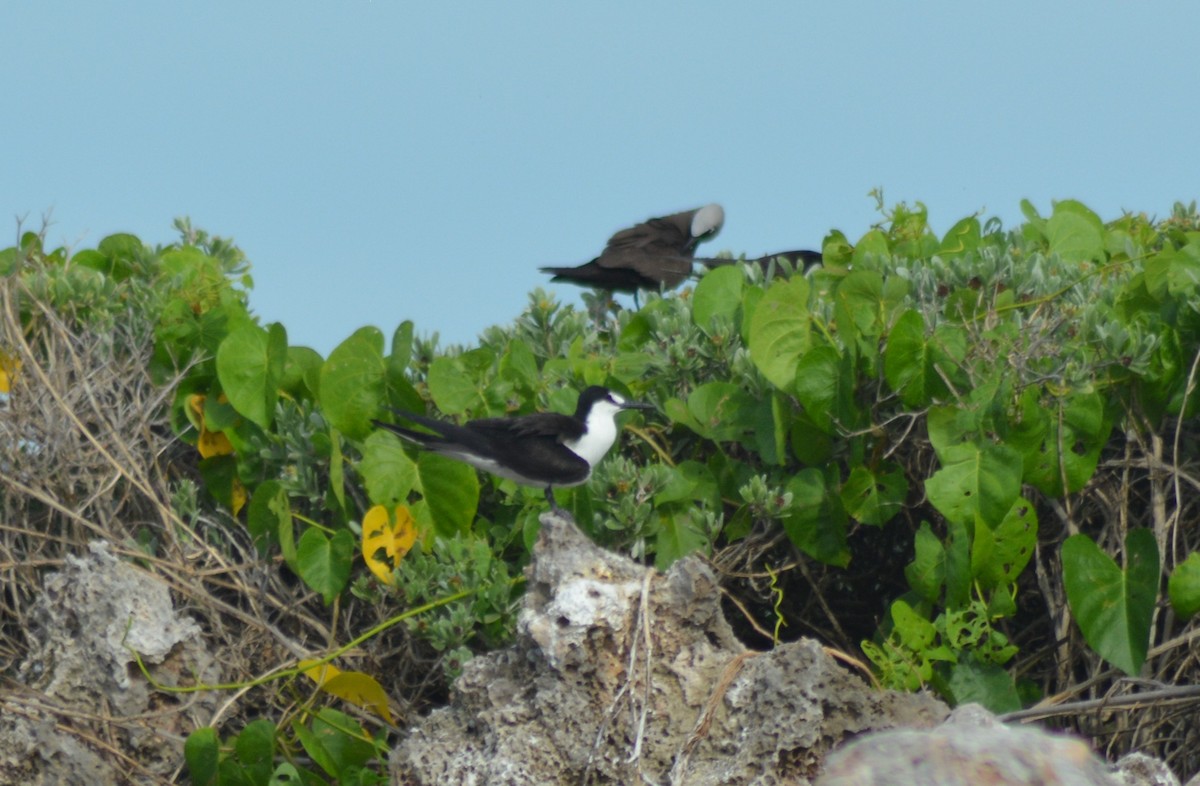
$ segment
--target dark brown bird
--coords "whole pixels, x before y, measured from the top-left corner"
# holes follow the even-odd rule
[[[720,205],[710,204],[700,208],[649,220],[618,232],[612,236],[599,256],[587,263],[576,267],[542,267],[541,272],[553,274],[555,282],[565,282],[607,290],[634,293],[641,289],[675,288],[690,275],[696,245],[715,236],[723,224],[724,212]]]

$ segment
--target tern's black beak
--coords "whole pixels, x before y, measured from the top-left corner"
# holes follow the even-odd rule
[[[621,409],[635,409],[649,411],[656,411],[656,407],[652,404],[643,402],[631,401],[626,401],[621,404]]]

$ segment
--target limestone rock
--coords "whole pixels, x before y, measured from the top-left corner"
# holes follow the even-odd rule
[[[27,618],[29,647],[16,675],[20,688],[0,693],[0,783],[60,784],[157,783],[178,768],[182,758],[182,738],[197,725],[197,718],[174,708],[170,697],[153,691],[137,667],[131,648],[138,653],[157,682],[168,685],[183,681],[220,682],[220,668],[207,650],[196,622],[174,610],[167,586],[158,578],[116,558],[105,542],[94,542],[85,556],[67,555],[63,569],[45,576],[42,591]],[[193,711],[210,718],[215,699],[191,694],[187,700]],[[112,750],[139,765],[135,770],[113,768]],[[92,749],[88,741],[104,740],[109,749]]]
[[[1071,737],[1051,734],[1035,728],[1006,726],[977,704],[958,707],[947,722],[933,730],[896,730],[872,734],[849,745],[832,755],[818,786],[908,786],[915,783],[930,786],[1026,786],[1031,783],[1046,786],[1117,786],[1104,763],[1095,756],[1084,741]]]
[[[763,653],[749,651],[738,642],[721,612],[716,578],[700,559],[683,559],[665,575],[595,546],[565,517],[546,513],[531,565],[514,647],[471,660],[455,685],[452,703],[418,724],[392,755],[394,781],[411,785],[599,784],[809,784],[820,771],[827,753],[845,739],[872,729],[933,726],[948,714],[946,706],[931,697],[875,690],[833,660],[815,641],[803,640]]]

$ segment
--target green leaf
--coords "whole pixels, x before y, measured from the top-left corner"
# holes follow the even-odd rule
[[[889,471],[875,472],[865,466],[854,466],[841,491],[842,503],[850,517],[864,524],[879,526],[885,524],[901,511],[908,492],[908,486],[902,469],[893,465],[886,465]]]
[[[971,559],[973,574],[985,590],[1014,583],[1033,555],[1037,540],[1038,522],[1034,505],[1020,497],[997,527],[990,528],[980,520],[974,531]]]
[[[527,342],[522,340],[514,340],[509,342],[507,349],[501,358],[499,372],[501,377],[511,381],[528,394],[532,394],[540,384],[540,373],[535,355]]]
[[[1032,224],[1040,228],[1044,225],[1045,221],[1036,208],[1028,199],[1022,199],[1019,203],[1020,210],[1025,217],[1028,223]]]
[[[932,446],[938,456],[943,456],[953,447],[973,442],[976,437],[975,428],[969,424],[970,413],[956,406],[933,406],[928,412],[926,418],[926,429]]]
[[[396,435],[381,430],[373,433],[363,442],[362,457],[357,469],[362,478],[371,502],[389,507],[406,501],[417,480],[417,466],[407,454],[400,439]]]
[[[669,398],[662,403],[662,411],[672,422],[682,425],[700,436],[704,432],[704,427],[691,413],[686,403],[677,398]]]
[[[280,534],[286,528],[290,529],[292,525],[290,506],[287,492],[277,480],[268,480],[260,484],[254,491],[247,509],[247,528],[260,555],[265,557],[269,551],[270,544],[279,542]]]
[[[475,408],[486,409],[488,403],[483,393],[489,378],[482,366],[490,369],[494,356],[490,350],[481,348],[456,356],[440,356],[434,359],[430,366],[427,380],[431,397],[439,410],[445,414],[454,415],[463,414]]]
[[[292,726],[293,732],[310,758],[330,776],[337,778],[341,775],[337,762],[331,753],[325,748],[325,738],[317,734],[298,720],[294,720]]]
[[[285,761],[279,764],[273,772],[270,780],[266,786],[293,786],[296,784],[306,783],[305,779],[295,765]]]
[[[905,569],[905,576],[911,588],[923,599],[930,603],[936,603],[939,599],[945,579],[945,550],[941,542],[933,532],[928,522],[922,521],[914,539],[914,559]]]
[[[972,537],[968,523],[948,519],[947,524],[948,533],[945,545],[945,593],[943,602],[946,609],[960,609],[966,607],[970,600],[970,595],[973,579],[971,568],[970,554]]]
[[[406,373],[411,360],[413,345],[414,325],[411,320],[405,320],[394,331],[392,341],[392,350],[387,359],[389,375],[402,376]]]
[[[1007,441],[1022,452],[1024,459],[1024,480],[1049,496],[1062,496],[1066,479],[1066,492],[1074,493],[1080,490],[1091,480],[1113,425],[1105,412],[1103,399],[1096,392],[1077,392],[1065,397],[1055,397],[1049,405],[1041,405],[1048,416],[1030,418],[1031,429],[1014,431]]]
[[[342,450],[342,437],[340,432],[331,426],[328,433],[330,462],[329,467],[329,489],[340,510],[344,512],[346,508],[345,487],[345,460]]]
[[[216,785],[218,781],[218,770],[220,754],[219,741],[216,730],[211,727],[202,727],[189,734],[185,742],[184,751],[191,782],[199,786]]]
[[[281,383],[284,378],[287,359],[287,342],[285,329],[277,323],[272,323],[267,331],[248,323],[236,328],[221,343],[217,351],[216,364],[219,379],[231,405],[247,419],[265,429],[270,429]]]
[[[119,233],[105,237],[97,246],[97,251],[104,257],[106,264],[100,271],[118,281],[122,281],[130,277],[139,266],[138,261],[145,251],[145,246],[135,235]],[[78,254],[72,261],[79,261]]]
[[[1151,256],[1145,263],[1145,285],[1151,295],[1160,302],[1181,298],[1186,298],[1194,292],[1200,284],[1200,260],[1180,251],[1169,249],[1164,250]]]
[[[859,416],[854,401],[855,387],[851,363],[848,357],[841,356],[832,346],[822,345],[813,348],[802,356],[796,366],[796,378],[792,388],[812,422],[825,433],[833,435],[838,427],[848,429],[854,426]]]
[[[720,442],[740,440],[747,428],[744,415],[754,408],[755,402],[751,396],[743,387],[727,382],[708,382],[695,389],[688,398],[687,407],[690,418],[697,428],[697,433],[709,440]]]
[[[842,231],[834,229],[829,232],[822,241],[822,254],[823,266],[827,268],[834,266],[844,267],[850,264],[853,248]]]
[[[810,313],[808,308],[809,284],[804,277],[798,276],[784,282],[775,282],[755,305],[750,320],[748,347],[752,361],[772,384],[781,389],[790,390],[793,385],[798,362],[811,345]]]
[[[1104,259],[1104,233],[1103,223],[1097,215],[1081,203],[1073,200],[1065,200],[1055,204],[1051,218],[1046,222],[1046,231],[1051,251],[1070,261],[1099,260]]]
[[[958,326],[943,324],[935,330],[931,339],[926,339],[924,318],[918,311],[909,309],[903,313],[890,330],[884,356],[884,374],[889,385],[909,407],[921,407],[949,394],[946,377],[953,381],[962,376],[959,370],[962,359],[966,356],[967,342],[965,333]]]
[[[742,301],[742,315],[740,329],[740,334],[744,345],[748,347],[749,343],[753,316],[766,290],[760,286],[752,286],[744,289]]]
[[[218,502],[230,511],[234,511],[238,503],[237,497],[240,486],[237,477],[237,459],[231,455],[222,455],[200,460],[198,467],[207,490]]]
[[[850,262],[851,266],[856,268],[871,267],[877,267],[884,261],[890,259],[890,248],[887,236],[878,229],[872,229],[862,236],[854,247]]]
[[[7,276],[11,274],[16,266],[17,258],[17,251],[15,247],[0,250],[0,276]]]
[[[799,461],[809,466],[819,466],[828,462],[833,454],[833,441],[828,433],[818,427],[807,412],[803,411],[791,418],[788,427],[788,440],[792,452]]]
[[[311,379],[318,378],[320,367],[324,362],[320,354],[310,348],[301,346],[287,347],[284,372],[279,382],[279,387],[297,397],[302,396],[304,390],[308,389],[308,397],[315,397],[318,391],[308,388],[307,382]]]
[[[1137,676],[1146,658],[1159,578],[1159,555],[1153,533],[1147,529],[1136,529],[1129,532],[1125,542],[1126,566],[1124,571],[1086,535],[1078,534],[1067,539],[1062,546],[1063,577],[1070,609],[1086,641],[1103,658],[1132,676]]]
[[[839,333],[848,338],[852,335],[860,339],[866,339],[878,337],[883,333],[886,321],[883,292],[883,276],[876,270],[855,270],[848,275],[837,288],[835,295],[835,307]]]
[[[694,324],[704,332],[711,335],[716,325],[727,320],[732,321],[741,305],[741,299],[745,276],[738,265],[710,269],[701,279],[694,291],[692,301],[692,316]]]
[[[271,771],[275,752],[275,724],[265,718],[249,722],[238,735],[235,742],[235,750],[238,760],[254,774],[258,775],[254,782],[262,782]]]
[[[344,777],[348,768],[363,766],[376,753],[360,723],[346,714],[330,708],[321,709],[312,722],[313,737],[320,741],[324,753],[335,771],[329,774],[339,777]]]
[[[439,534],[449,537],[469,530],[477,510],[480,490],[478,477],[474,469],[468,465],[433,453],[421,452],[417,462],[417,487],[427,504],[431,522]]]
[[[756,426],[760,454],[770,463],[777,465],[785,465],[790,416],[788,400],[783,394],[776,392],[770,397],[768,412],[770,416],[768,428]]]
[[[884,357],[885,378],[892,390],[900,394],[906,406],[917,407],[925,405],[931,398],[930,389],[941,381],[931,374],[932,365],[929,361],[929,353],[925,338],[925,325],[923,315],[914,309],[906,311],[899,317],[889,333]]]
[[[363,439],[371,430],[370,420],[379,413],[385,401],[386,390],[385,381],[387,370],[383,357],[383,334],[375,327],[365,327],[358,330],[333,350],[321,369],[319,388],[320,401],[325,417],[333,427],[352,439]]]
[[[222,431],[234,429],[238,424],[240,417],[236,409],[228,403],[222,403],[219,396],[209,395],[204,398],[204,421],[209,431]]]
[[[972,444],[952,445],[939,455],[943,466],[926,481],[925,487],[930,501],[948,520],[971,524],[977,515],[990,527],[998,526],[1011,509],[1020,492],[1022,461],[1019,453],[1003,444],[995,444],[982,447]]]
[[[643,311],[639,311],[631,316],[621,331],[616,348],[621,352],[632,352],[638,350],[652,338],[653,332],[653,325],[648,314]]]
[[[326,604],[330,604],[345,587],[348,582],[356,540],[348,530],[338,530],[330,539],[317,527],[310,527],[301,536],[297,549],[297,569],[302,580],[312,589],[321,594]]]
[[[981,242],[981,229],[979,221],[976,217],[970,216],[959,221],[945,234],[938,251],[939,255],[948,258],[968,253],[975,250]]]
[[[686,460],[674,467],[663,467],[669,473],[665,486],[654,496],[655,506],[662,506],[671,503],[683,502],[691,504],[704,503],[715,509],[720,506],[720,491],[712,471],[708,466],[692,460]]]
[[[979,703],[996,714],[1016,711],[1023,707],[1011,675],[1001,666],[994,664],[987,664],[969,661],[952,665],[948,685],[956,706],[968,703]]]
[[[911,605],[903,600],[897,600],[892,603],[890,610],[894,633],[907,650],[917,653],[926,653],[930,651],[937,637],[937,631],[934,624],[914,610]]]
[[[823,475],[815,467],[800,471],[787,483],[786,490],[794,495],[791,509],[783,520],[784,530],[795,545],[810,556],[828,564],[844,567],[849,564],[850,556],[846,531],[846,517],[838,496],[829,492]]]
[[[706,551],[710,545],[708,536],[696,524],[687,510],[658,514],[658,532],[655,542],[655,567],[661,571],[665,571],[678,559],[698,551]]]
[[[1176,614],[1185,619],[1200,611],[1200,553],[1194,551],[1181,563],[1177,565],[1170,577],[1168,584],[1168,593],[1171,604]]]

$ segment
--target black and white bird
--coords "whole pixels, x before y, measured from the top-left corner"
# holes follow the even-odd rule
[[[634,293],[641,289],[675,288],[691,274],[694,254],[698,244],[715,236],[723,225],[724,211],[719,204],[710,204],[703,207],[649,220],[618,232],[612,236],[599,256],[587,263],[576,267],[542,267],[541,272],[553,274],[555,282],[565,282],[607,290]]]
[[[628,400],[604,387],[592,386],[581,392],[574,415],[545,412],[507,418],[478,419],[459,425],[404,411],[395,411],[401,418],[424,427],[433,434],[375,420],[374,424],[428,450],[469,464],[479,469],[524,485],[543,488],[553,511],[559,510],[551,489],[582,484],[589,478],[592,470],[612,446],[618,433],[615,418],[620,411],[628,409],[653,409],[652,405]]]

